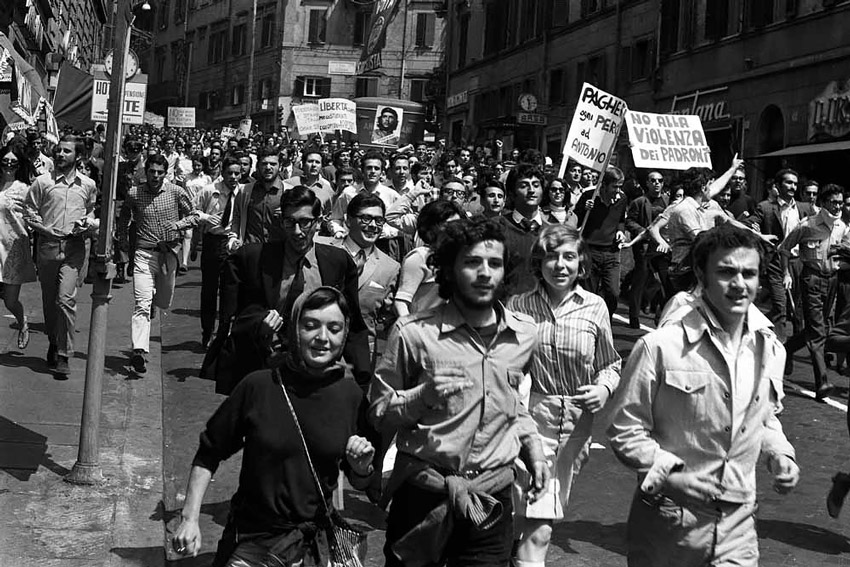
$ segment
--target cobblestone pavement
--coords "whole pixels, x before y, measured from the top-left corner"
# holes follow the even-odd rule
[[[836,521],[827,516],[824,503],[832,475],[839,470],[850,470],[850,445],[843,407],[847,398],[847,378],[837,377],[836,405],[818,404],[799,389],[812,389],[811,367],[803,350],[796,358],[795,372],[789,377],[782,421],[788,436],[796,448],[803,479],[791,495],[780,496],[771,490],[770,478],[764,466],[759,466],[759,527],[761,566],[791,566],[850,565],[847,515]],[[198,314],[200,271],[196,267],[180,279],[173,311],[162,318],[162,370],[163,384],[165,511],[166,520],[181,506],[191,461],[202,426],[222,398],[213,393],[213,384],[196,378],[201,359]],[[597,421],[594,447],[588,464],[578,479],[566,521],[555,527],[548,565],[625,567],[625,525],[635,477],[612,456],[604,437],[604,418]],[[203,506],[204,549],[198,558],[173,561],[173,565],[198,567],[209,565],[227,514],[227,501],[235,489],[239,463],[238,455],[219,469]],[[345,492],[345,514],[370,533],[369,566],[382,566],[384,514],[369,504],[363,495],[350,489]],[[614,327],[617,348],[625,358],[641,331],[629,329],[621,322]]]

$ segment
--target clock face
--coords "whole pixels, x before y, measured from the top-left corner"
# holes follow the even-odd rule
[[[124,73],[126,79],[130,79],[138,73],[139,65],[138,58],[131,49],[127,54],[125,61]],[[107,74],[111,74],[111,70],[113,66],[114,53],[111,49],[104,58],[104,66]]]
[[[531,94],[522,94],[519,98],[519,103],[522,109],[527,112],[533,112],[537,107],[537,101],[535,96]]]

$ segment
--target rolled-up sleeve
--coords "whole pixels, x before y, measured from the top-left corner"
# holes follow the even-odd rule
[[[601,318],[598,322],[598,332],[595,345],[595,360],[594,358],[595,371],[594,384],[607,387],[611,396],[617,390],[620,380],[620,374],[622,359],[614,347],[612,330],[610,325],[610,321],[607,316]]]
[[[636,344],[623,371],[623,376],[616,395],[612,415],[612,421],[607,432],[612,449],[616,457],[627,466],[637,471],[642,483],[642,490],[649,493],[657,492],[663,485],[669,473],[684,465],[684,461],[675,455],[661,448],[652,435],[654,427],[653,404],[658,386],[655,357],[642,338]]]

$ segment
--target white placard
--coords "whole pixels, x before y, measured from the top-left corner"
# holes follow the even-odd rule
[[[230,127],[222,127],[220,137],[223,139],[227,139],[232,138],[236,136],[237,132],[236,128]]]
[[[145,123],[157,128],[163,128],[165,125],[165,117],[156,114],[151,112],[146,111],[144,114],[144,121]]]
[[[307,104],[292,107],[292,111],[295,117],[296,124],[299,134],[304,135],[320,132],[319,123],[319,108],[317,104]]]
[[[236,135],[236,139],[246,138],[250,136],[250,134],[252,123],[252,118],[243,118],[240,122]]]
[[[636,167],[685,170],[691,167],[712,167],[710,152],[699,116],[693,115],[671,115],[629,111],[626,120],[633,157]]]
[[[195,107],[168,107],[168,127],[187,128],[195,128]]]
[[[565,159],[562,160],[558,177],[563,177],[569,158],[600,173],[606,163],[614,144],[627,109],[626,102],[588,83],[584,83],[566,141],[563,152]]]
[[[143,124],[144,118],[147,83],[127,82],[125,88],[123,124]],[[91,116],[91,120],[95,122],[107,122],[108,116],[108,105],[110,80],[94,78],[93,83],[93,90]]]
[[[322,132],[327,131],[343,130],[357,134],[356,115],[356,103],[350,100],[341,98],[330,98],[328,99],[320,99],[318,104],[319,122],[319,128]]]

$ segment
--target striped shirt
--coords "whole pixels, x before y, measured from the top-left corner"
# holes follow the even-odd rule
[[[511,297],[508,302],[508,309],[531,316],[538,325],[538,348],[533,357],[531,365],[532,392],[548,395],[578,395],[580,386],[592,384],[606,386],[611,394],[616,390],[620,378],[621,358],[614,347],[608,311],[602,298],[576,285],[575,292],[560,305],[553,308],[543,287],[539,284],[534,290]]]

